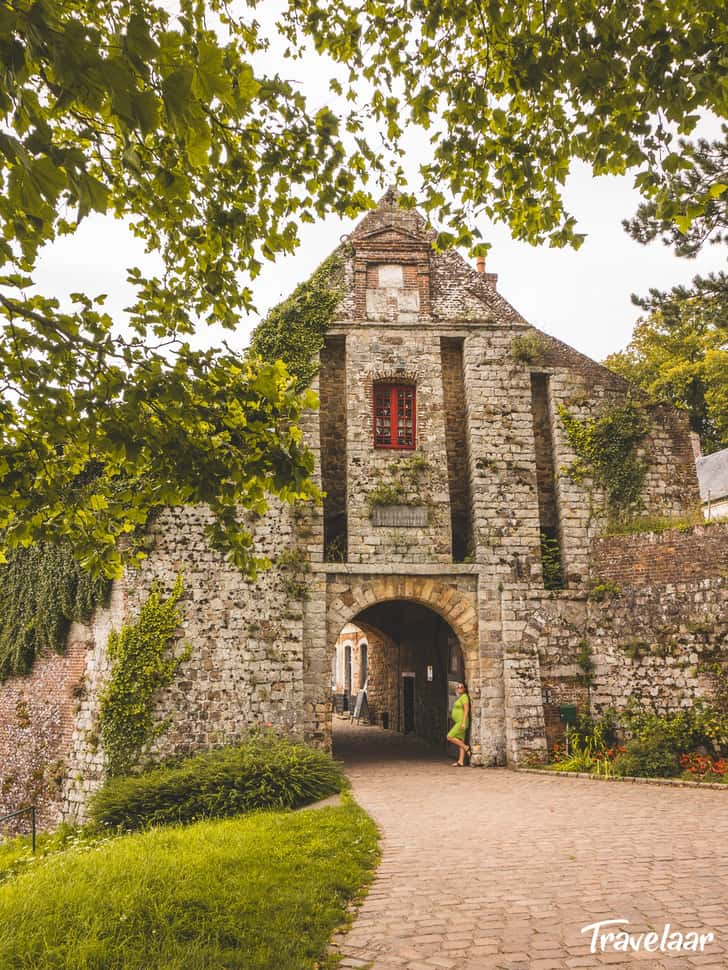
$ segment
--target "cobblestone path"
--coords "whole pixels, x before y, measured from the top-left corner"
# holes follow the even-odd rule
[[[458,769],[420,742],[375,728],[337,727],[335,752],[344,761],[358,802],[375,818],[383,833],[383,859],[375,881],[349,933],[336,938],[346,968],[372,966],[373,970],[546,970],[622,965],[644,968],[728,968],[728,792],[613,783],[518,773],[502,769]],[[590,952],[591,933],[581,934],[581,928],[598,920],[629,919],[628,933],[675,931],[715,932],[716,940],[701,953],[622,952]]]

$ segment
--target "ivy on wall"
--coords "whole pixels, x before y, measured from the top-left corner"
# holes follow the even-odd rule
[[[541,530],[540,536],[542,569],[544,588],[549,590],[564,589],[564,580],[561,547],[559,539]]]
[[[49,652],[64,652],[71,621],[88,621],[95,608],[108,602],[111,582],[102,578],[93,578],[74,561],[68,546],[61,544],[40,543],[29,547],[16,549],[8,554],[8,562],[0,566],[0,681],[12,675],[29,673],[38,654]]]
[[[344,291],[344,268],[345,246],[341,245],[315,271],[310,278],[297,286],[289,297],[273,308],[252,333],[250,350],[267,361],[283,360],[300,388],[308,386],[317,372],[319,352],[323,346],[325,335],[332,321]]]
[[[608,515],[611,521],[619,522],[632,517],[642,509],[642,493],[647,469],[645,463],[638,455],[638,446],[649,431],[650,423],[643,407],[632,400],[608,407],[600,416],[582,421],[576,418],[562,405],[558,410],[570,444],[578,459],[565,470],[577,482],[590,475],[596,484],[604,489]]]
[[[106,757],[107,773],[112,776],[128,773],[137,765],[143,749],[164,731],[166,723],[155,723],[152,707],[153,696],[161,689],[171,684],[178,668],[190,655],[190,648],[177,658],[169,653],[169,649],[181,618],[181,611],[177,605],[183,590],[182,576],[178,576],[170,595],[164,600],[155,583],[135,622],[121,627],[121,631],[111,631],[106,649],[111,663],[111,672],[100,698],[100,736]]]

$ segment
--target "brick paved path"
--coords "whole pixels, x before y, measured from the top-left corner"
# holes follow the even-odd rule
[[[334,941],[344,955],[343,967],[373,966],[373,970],[549,970],[614,965],[654,968],[728,968],[728,792],[581,780],[510,772],[504,769],[456,769],[421,743],[372,727],[337,730],[336,754],[344,760],[358,801],[376,819],[383,833],[383,860],[375,881],[349,933]],[[597,920],[628,918],[630,934],[662,929],[668,921],[674,930],[714,930],[717,939],[700,955],[589,953],[589,938],[579,928]]]

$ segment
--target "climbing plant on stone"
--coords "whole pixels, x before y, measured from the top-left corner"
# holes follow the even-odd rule
[[[404,505],[411,506],[426,506],[430,504],[426,492],[427,481],[426,476],[430,469],[430,464],[426,456],[418,451],[406,456],[395,459],[389,463],[387,469],[381,478],[367,494],[367,503],[371,514],[376,507]]]
[[[251,352],[267,361],[283,360],[301,388],[306,387],[316,373],[319,352],[323,345],[325,335],[334,317],[335,311],[343,294],[345,246],[340,246],[321,264],[307,280],[297,286],[289,297],[273,308],[253,332],[250,347]]]
[[[567,475],[579,481],[590,475],[595,484],[604,489],[607,513],[612,521],[626,520],[640,511],[642,504],[642,494],[646,473],[646,463],[638,456],[638,446],[649,431],[650,423],[644,408],[633,400],[609,406],[598,417],[581,420],[573,416],[563,405],[557,408],[570,444],[578,459],[566,468]]]
[[[8,557],[8,562],[0,567],[0,680],[12,675],[29,672],[36,657],[44,652],[64,652],[71,621],[87,621],[96,607],[106,602],[111,584],[102,578],[95,579],[81,569],[73,557],[68,544],[41,543],[32,547],[15,549]]]
[[[153,699],[160,689],[171,684],[178,667],[191,655],[189,646],[181,655],[172,655],[170,648],[181,619],[181,611],[177,605],[183,590],[182,576],[178,576],[170,595],[164,600],[155,584],[135,621],[110,634],[107,647],[111,668],[109,679],[101,694],[99,719],[100,735],[106,759],[107,773],[112,776],[128,773],[137,765],[145,747],[165,730],[166,724],[154,722]]]

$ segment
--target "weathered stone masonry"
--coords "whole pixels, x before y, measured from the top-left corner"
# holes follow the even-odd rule
[[[321,413],[307,415],[304,429],[326,497],[322,507],[291,510],[277,505],[253,525],[257,550],[275,560],[284,550],[297,550],[304,567],[296,577],[278,564],[250,584],[206,544],[204,509],[169,509],[152,525],[150,553],[142,568],[115,584],[110,610],[100,611],[89,628],[73,628],[65,656],[41,658],[31,674],[0,686],[0,809],[45,796],[46,820],[82,816],[85,800],[102,779],[104,762],[97,738],[99,693],[109,670],[105,649],[109,628],[136,613],[156,578],[166,591],[184,573],[183,620],[173,649],[193,648],[172,685],[158,695],[155,712],[168,725],[148,754],[154,759],[240,739],[255,725],[267,725],[322,746],[331,745],[331,671],[334,646],[344,624],[354,621],[367,631],[371,645],[370,692],[374,713],[387,711],[392,729],[404,729],[404,674],[414,675],[413,728],[434,741],[446,728],[447,651],[458,645],[473,701],[472,741],[475,764],[516,764],[542,757],[559,732],[559,705],[622,706],[633,696],[667,711],[708,695],[712,686],[697,671],[702,654],[725,643],[728,530],[721,526],[653,536],[605,537],[605,496],[590,478],[576,480],[565,471],[575,459],[558,409],[584,420],[636,393],[624,381],[555,339],[532,329],[497,291],[495,275],[477,272],[456,253],[435,254],[424,221],[388,194],[353,232],[345,248],[344,293],[328,330],[315,389],[320,392]],[[682,514],[698,506],[697,480],[686,423],[668,408],[650,408],[650,429],[639,448],[648,470],[642,495],[646,515]],[[413,448],[375,447],[373,399],[376,386],[407,387],[416,400]],[[563,589],[544,590],[541,556],[541,531],[560,542]],[[530,333],[533,353],[518,352],[518,341]]]

